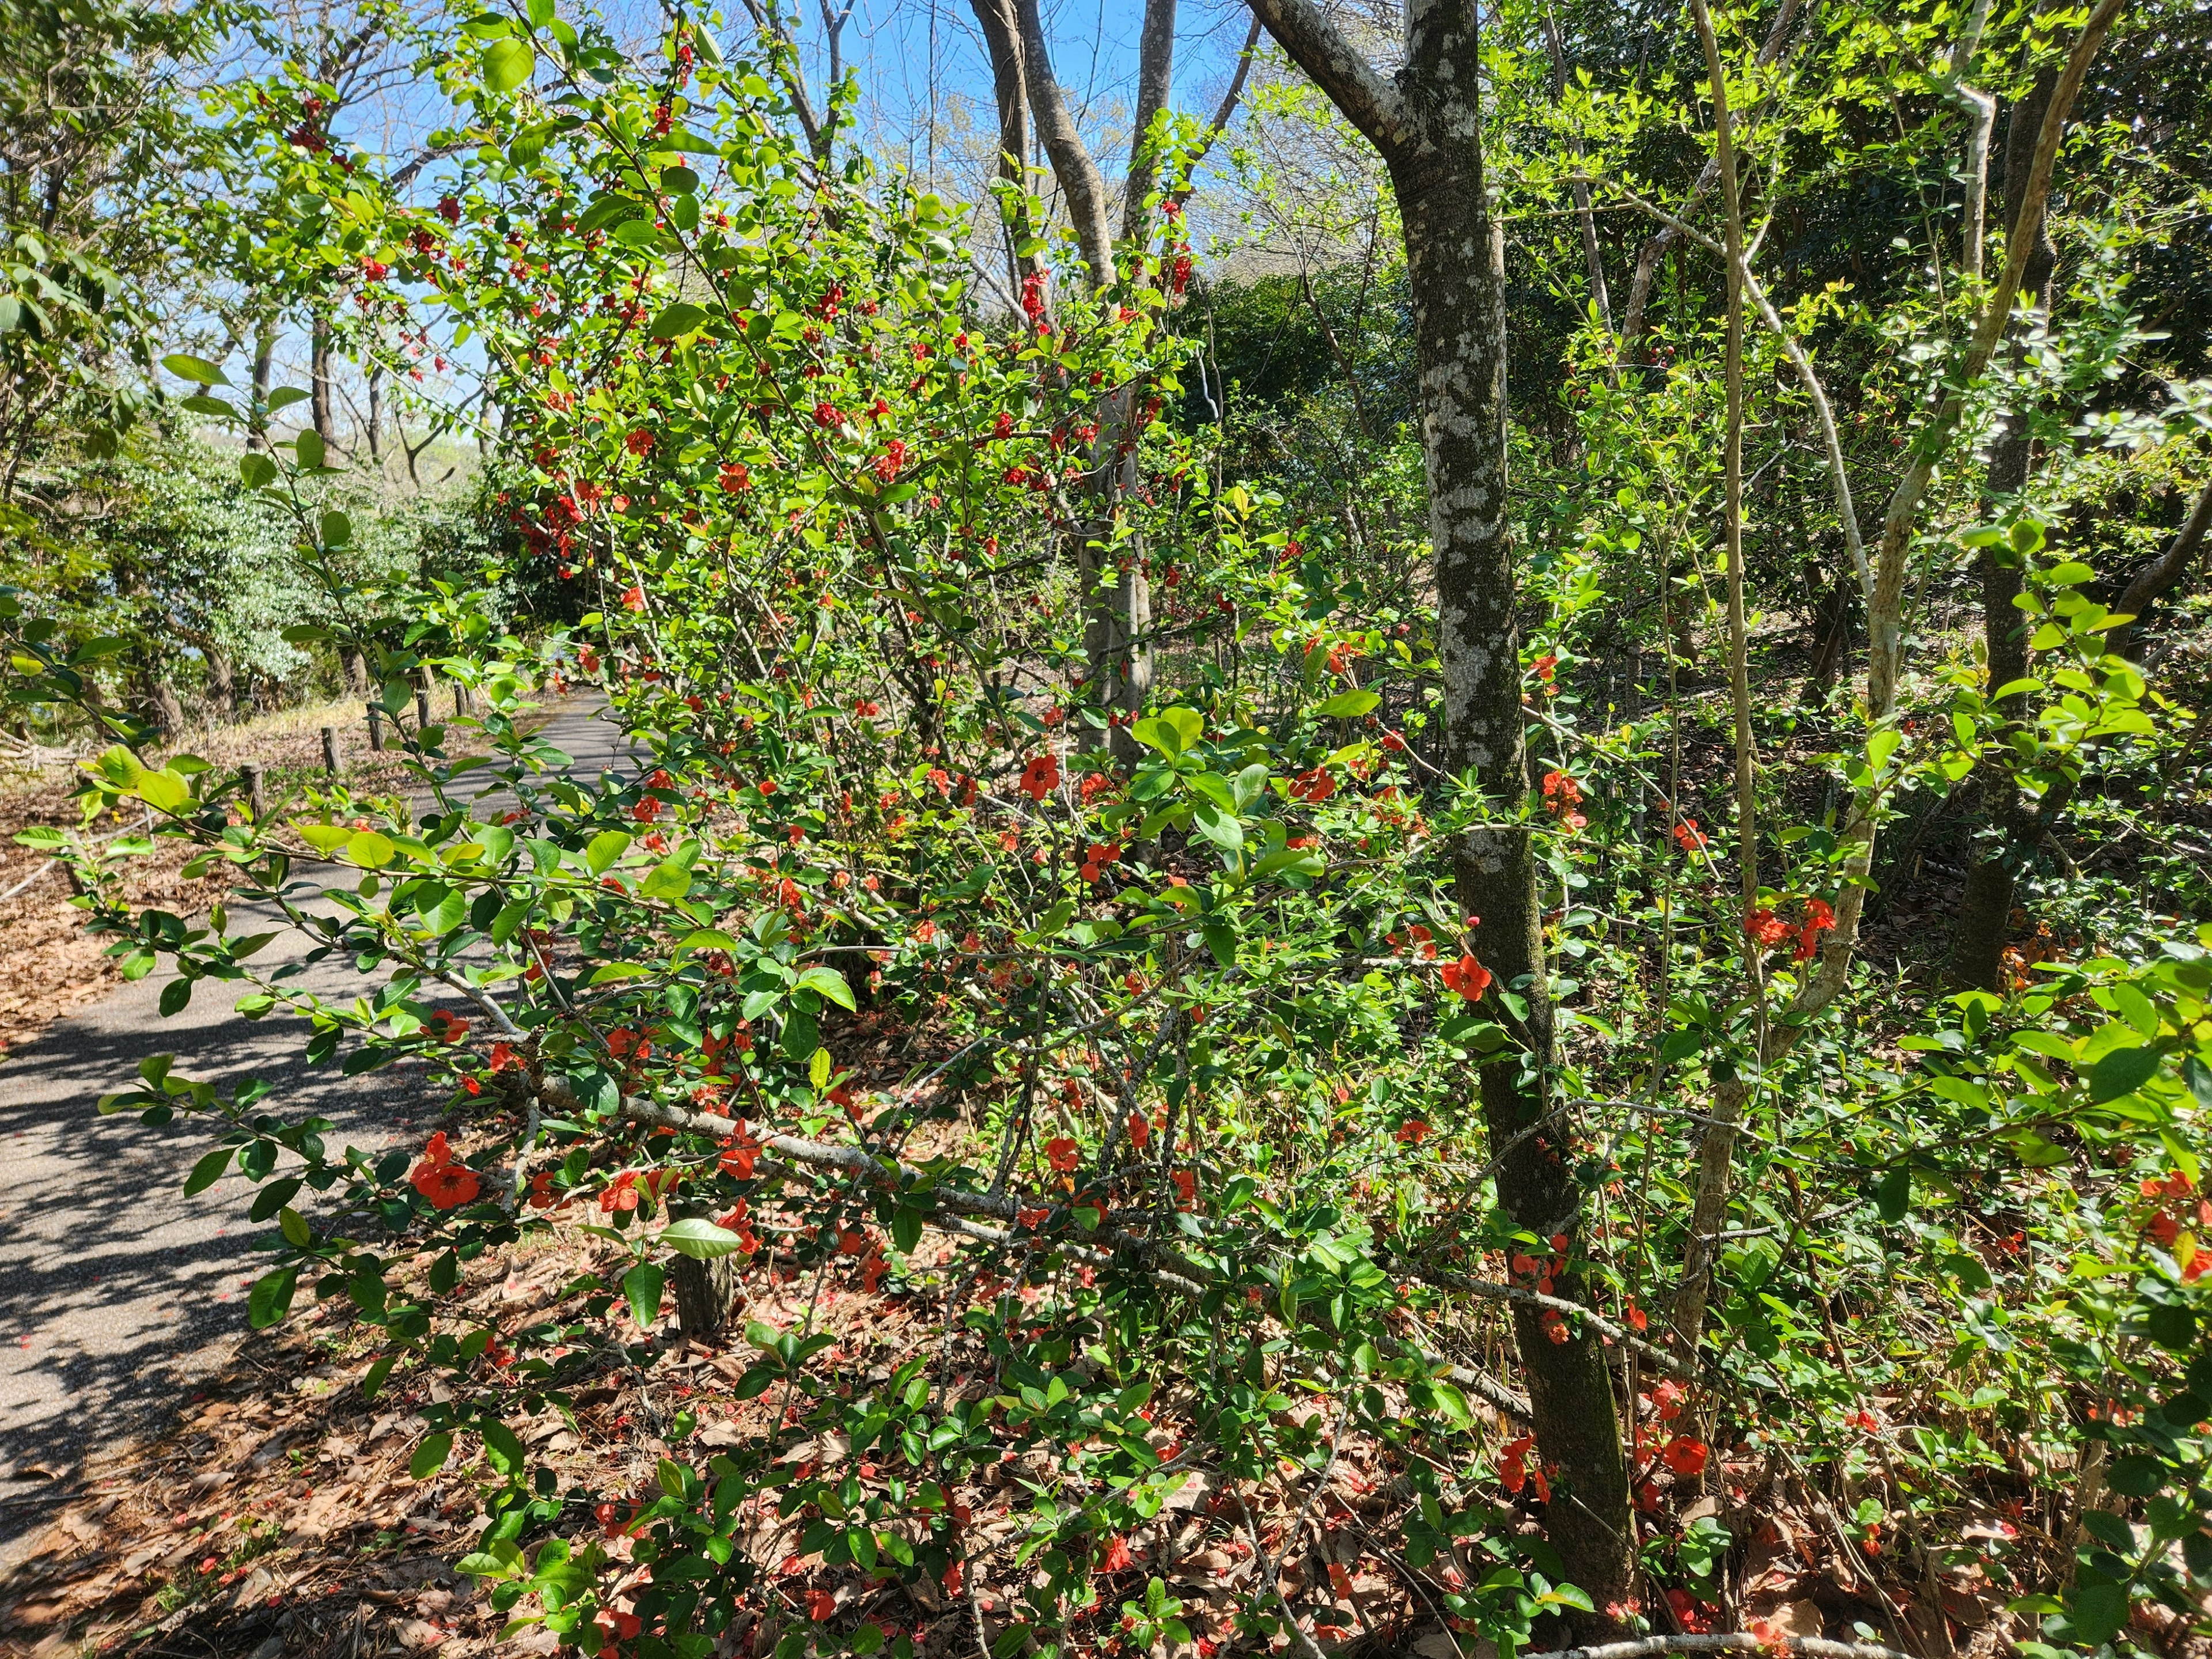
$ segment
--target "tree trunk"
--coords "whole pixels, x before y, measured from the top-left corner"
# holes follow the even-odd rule
[[[1085,529],[1079,551],[1079,577],[1084,593],[1087,688],[1093,701],[1114,720],[1109,742],[1117,763],[1132,767],[1142,751],[1129,729],[1152,684],[1152,656],[1146,638],[1152,626],[1148,580],[1144,571],[1142,545],[1135,538],[1115,544],[1122,500],[1136,487],[1136,441],[1133,395],[1125,389],[1109,397],[1101,407],[1091,487],[1097,499],[1098,514]]]
[[[1111,227],[1107,215],[1104,183],[1085,143],[1052,70],[1037,0],[1012,0],[1018,24],[1024,82],[1037,132],[1050,158],[1054,173],[1062,189],[1092,285],[1103,286],[1114,279]]]
[[[311,320],[311,383],[310,411],[313,428],[328,447],[336,441],[331,372],[332,337],[331,320],[327,310],[318,302]]]
[[[219,720],[228,722],[238,717],[234,666],[228,653],[218,647],[208,647],[204,653],[209,674],[209,699],[211,710]]]
[[[2208,483],[2200,493],[2190,515],[2165,552],[2131,580],[2114,609],[2118,614],[2137,617],[2153,600],[2181,581],[2212,528],[2212,483]],[[2115,653],[2132,657],[2133,623],[2124,623],[2107,635],[2107,647]]]
[[[1480,1099],[1492,1146],[1506,1146],[1550,1109],[1545,1079],[1553,1056],[1553,1018],[1542,944],[1540,869],[1529,833],[1514,819],[1528,797],[1514,567],[1505,514],[1505,343],[1502,228],[1490,221],[1471,118],[1468,130],[1417,162],[1391,169],[1404,227],[1421,376],[1423,439],[1444,665],[1447,770],[1474,773],[1499,807],[1498,823],[1470,831],[1454,851],[1457,896],[1466,915],[1479,917],[1472,945],[1498,983],[1526,999],[1526,1021],[1498,1012],[1535,1057],[1537,1082],[1524,1085],[1521,1054],[1481,1069]],[[1628,1480],[1612,1381],[1597,1338],[1571,1330],[1558,1342],[1539,1310],[1520,1307],[1514,1316],[1540,1453],[1556,1488],[1547,1532],[1569,1571],[1601,1611],[1628,1599],[1635,1570]],[[1571,1175],[1571,1128],[1565,1121],[1509,1151],[1496,1176],[1500,1206],[1513,1223],[1544,1239],[1565,1232],[1575,1249],[1582,1200]],[[1470,82],[1474,49],[1471,18],[1463,40],[1438,40],[1439,52],[1464,52]],[[1581,1299],[1578,1275],[1554,1279],[1559,1296]]]
[[[273,372],[273,359],[276,340],[275,319],[264,319],[257,325],[252,369],[252,404],[247,441],[248,449],[264,450],[268,447],[266,408]]]
[[[2018,872],[2034,848],[2020,844],[2038,814],[2021,793],[2003,758],[1993,756],[1981,762],[1978,781],[1984,822],[1975,860],[1960,891],[1946,979],[1953,989],[1999,990]],[[1992,692],[2027,675],[2028,620],[2013,602],[2023,590],[2019,555],[2004,541],[1982,550],[1979,564],[1987,687]],[[2003,169],[2004,216],[2008,235],[2015,234],[2034,150],[2057,76],[2049,69],[2014,106],[2008,118]],[[2018,495],[2027,484],[2034,457],[2027,410],[2012,410],[1993,446],[1985,483],[1987,495],[2000,500]],[[2039,219],[2036,241],[2021,281],[2036,313],[2046,314],[2056,256],[2046,219]],[[1996,706],[2008,725],[2027,718],[2026,697],[2017,694]]]
[[[1823,706],[1839,678],[1850,648],[1851,613],[1857,590],[1848,568],[1838,568],[1830,571],[1828,585],[1816,603],[1814,619],[1814,654],[1801,697],[1802,705],[1809,708]]]
[[[972,0],[972,8],[988,48],[999,124],[998,177],[1019,192],[1001,209],[1006,229],[1010,286],[1018,290],[1023,278],[1042,268],[1037,256],[1019,251],[1035,234],[1026,204],[1027,182],[1024,170],[1032,140],[1030,106],[1024,77],[1023,52],[1018,25],[1011,9],[1011,0]]]
[[[1552,1112],[1553,1017],[1542,945],[1538,864],[1525,820],[1528,796],[1514,569],[1507,522],[1504,245],[1485,191],[1476,9],[1470,0],[1413,0],[1407,12],[1405,69],[1388,79],[1355,50],[1312,0],[1254,0],[1254,9],[1279,43],[1384,158],[1403,224],[1419,360],[1421,431],[1438,605],[1447,769],[1474,774],[1496,810],[1453,849],[1457,896],[1471,917],[1473,946],[1496,978],[1496,1015],[1527,1051],[1480,1070],[1480,1099],[1492,1146],[1506,1147],[1495,1176],[1499,1206],[1513,1223],[1547,1240],[1563,1233],[1572,1260],[1582,1203],[1572,1170],[1573,1121],[1565,1112],[1523,1140],[1517,1138]],[[1546,1529],[1571,1580],[1590,1595],[1598,1613],[1577,1622],[1591,1636],[1618,1632],[1633,1587],[1636,1552],[1619,1416],[1603,1350],[1593,1334],[1516,1306],[1516,1329],[1538,1447],[1554,1487]],[[1571,1268],[1553,1279],[1559,1296],[1580,1298],[1581,1279]],[[1499,1006],[1507,990],[1525,1000],[1525,1017]]]
[[[380,464],[382,458],[383,402],[381,390],[382,370],[380,367],[372,367],[367,377],[368,415],[367,441],[372,461]]]
[[[1124,190],[1121,236],[1131,242],[1142,241],[1146,227],[1146,200],[1156,184],[1158,169],[1158,148],[1150,141],[1153,119],[1166,107],[1171,85],[1177,5],[1176,0],[1146,0],[1140,38],[1139,70],[1128,170]]]
[[[727,1259],[708,1262],[678,1255],[672,1262],[670,1279],[675,1292],[680,1329],[687,1338],[703,1339],[713,1336],[723,1325],[735,1285],[734,1271]]]

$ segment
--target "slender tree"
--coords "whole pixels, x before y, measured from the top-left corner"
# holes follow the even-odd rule
[[[1455,851],[1456,886],[1484,963],[1527,1002],[1519,1032],[1537,1064],[1516,1056],[1482,1068],[1480,1095],[1489,1132],[1504,1151],[1497,1177],[1499,1202],[1511,1220],[1542,1237],[1577,1231],[1582,1202],[1571,1174],[1572,1115],[1553,1109],[1545,1081],[1554,1043],[1534,850],[1517,813],[1528,793],[1515,569],[1506,522],[1506,355],[1503,241],[1484,177],[1476,9],[1469,0],[1412,0],[1403,69],[1385,78],[1310,0],[1253,0],[1275,40],[1382,155],[1402,222],[1419,364],[1419,405],[1437,600],[1449,768],[1475,781],[1500,811],[1497,822],[1468,831]],[[1515,1316],[1540,1455],[1554,1472],[1552,1535],[1572,1579],[1595,1600],[1600,1629],[1615,1622],[1604,1610],[1629,1599],[1635,1561],[1627,1473],[1611,1379],[1597,1339],[1522,1305]],[[1570,1273],[1560,1293],[1579,1297],[1580,1282]]]

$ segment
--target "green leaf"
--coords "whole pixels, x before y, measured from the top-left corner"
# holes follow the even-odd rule
[[[1238,851],[1244,844],[1243,828],[1237,817],[1207,800],[1194,809],[1192,825],[1198,834],[1228,852]]]
[[[380,869],[391,863],[397,855],[398,848],[388,838],[373,830],[353,832],[345,843],[346,856],[352,862],[363,868],[372,870]]]
[[[655,866],[638,888],[641,896],[650,898],[680,898],[688,892],[692,882],[691,872],[684,864],[673,857]]]
[[[902,1253],[910,1253],[918,1243],[922,1231],[924,1218],[921,1211],[908,1206],[901,1206],[893,1212],[891,1230],[894,1246]]]
[[[186,354],[171,354],[161,358],[161,367],[179,379],[204,386],[230,386],[228,379],[217,366],[204,359]]]
[[[324,439],[311,428],[298,434],[293,443],[298,465],[302,468],[312,471],[323,468],[326,453]]]
[[[2189,1306],[2177,1304],[2157,1304],[2150,1308],[2145,1316],[2145,1326],[2152,1338],[2161,1346],[2177,1353],[2188,1352],[2195,1340],[2197,1318]]]
[[[164,987],[159,999],[159,1014],[165,1018],[172,1017],[185,1008],[190,1002],[194,981],[179,975]]]
[[[296,1287],[298,1269],[289,1267],[271,1272],[255,1282],[249,1297],[249,1323],[256,1330],[265,1328],[281,1321],[289,1311]]]
[[[349,544],[352,538],[352,526],[349,514],[334,509],[322,514],[319,523],[320,540],[326,548],[341,548]]]
[[[1234,929],[1224,921],[1213,921],[1204,924],[1200,931],[1209,951],[1221,967],[1227,968],[1234,965],[1237,946],[1237,937]]]
[[[189,787],[185,780],[171,770],[166,769],[159,772],[143,772],[137,779],[137,793],[150,805],[159,810],[174,812],[190,799]]]
[[[223,1175],[235,1155],[235,1148],[222,1146],[208,1152],[197,1161],[184,1184],[183,1191],[185,1196],[194,1195],[210,1187]]]
[[[1352,690],[1338,694],[1320,704],[1315,712],[1321,717],[1347,719],[1361,717],[1373,711],[1380,703],[1380,695],[1368,690]]]
[[[653,338],[672,339],[694,331],[707,319],[708,314],[701,307],[680,301],[665,307],[653,322],[651,331]]]
[[[1908,1212],[1911,1196],[1911,1171],[1909,1167],[1899,1167],[1886,1175],[1876,1188],[1876,1201],[1879,1212],[1885,1221],[1893,1223],[1900,1222]]]
[[[450,1431],[440,1431],[428,1436],[417,1447],[410,1460],[409,1473],[411,1479],[419,1481],[425,1480],[441,1470],[447,1461],[453,1446],[453,1436]]]
[[[2108,1583],[2084,1585],[2076,1591],[2068,1609],[2068,1620],[2071,1626],[2069,1644],[2093,1650],[2105,1644],[2125,1624],[2129,1611],[2129,1598],[2123,1586]]]
[[[286,1242],[295,1249],[305,1249],[313,1244],[312,1231],[303,1217],[295,1209],[288,1205],[280,1210],[278,1218],[280,1231]]]
[[[856,1003],[854,994],[842,973],[832,968],[817,963],[800,972],[793,989],[811,991],[850,1012],[856,1012]]]
[[[509,38],[495,42],[485,51],[481,64],[486,89],[495,94],[505,94],[525,83],[534,72],[536,52],[529,42]]]
[[[600,876],[618,860],[631,844],[631,837],[624,832],[614,829],[600,832],[588,843],[584,853],[586,868],[593,877]]]
[[[2110,1052],[2097,1062],[2090,1076],[2090,1091],[2093,1101],[2102,1103],[2134,1092],[2157,1072],[2161,1053],[2155,1047],[2143,1046]]]
[[[623,1276],[622,1286],[635,1321],[641,1328],[648,1328],[658,1321],[665,1282],[665,1270],[656,1264],[639,1262]]]
[[[502,1422],[487,1419],[477,1425],[489,1461],[498,1473],[510,1477],[521,1469],[526,1461],[524,1450],[518,1437]]]
[[[664,1229],[659,1237],[662,1244],[692,1260],[710,1261],[734,1254],[740,1249],[741,1236],[704,1218],[690,1218],[674,1223]]]

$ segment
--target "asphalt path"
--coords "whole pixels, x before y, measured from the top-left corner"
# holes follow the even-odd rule
[[[164,1019],[157,1005],[167,976],[157,971],[57,1024],[0,1066],[0,1541],[19,1534],[45,1507],[40,1494],[64,1492],[88,1448],[158,1426],[225,1363],[246,1330],[247,1288],[264,1269],[254,1243],[269,1228],[246,1221],[252,1186],[234,1171],[191,1199],[180,1192],[185,1176],[216,1137],[189,1121],[149,1129],[135,1113],[100,1115],[98,1099],[133,1085],[143,1060],[173,1054],[175,1076],[217,1084],[225,1096],[250,1077],[275,1085],[264,1108],[289,1117],[314,1112],[334,1121],[327,1143],[371,1151],[424,1140],[443,1109],[419,1065],[394,1065],[359,1079],[304,1063],[298,1021],[281,1015],[251,1023],[233,1006],[252,987],[202,981],[186,1009]],[[600,705],[574,703],[556,708],[538,734],[570,757],[569,775],[584,782],[631,772],[633,755]],[[326,961],[294,982],[328,995],[366,988],[347,964]],[[253,961],[264,969],[305,951],[296,935],[284,934]],[[512,803],[493,795],[475,808],[482,818]]]

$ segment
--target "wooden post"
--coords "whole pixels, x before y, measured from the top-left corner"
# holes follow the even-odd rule
[[[320,732],[325,768],[327,773],[335,777],[339,769],[337,727],[326,725],[320,728]]]
[[[265,815],[263,767],[254,763],[246,763],[240,766],[240,775],[252,821],[258,823]]]
[[[374,752],[382,752],[385,746],[380,712],[373,703],[368,709],[368,717],[370,750]]]
[[[418,720],[418,732],[427,728],[430,724],[429,696],[428,691],[419,689],[416,691],[416,701]]]

